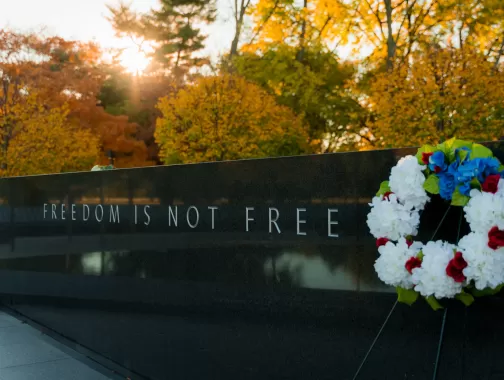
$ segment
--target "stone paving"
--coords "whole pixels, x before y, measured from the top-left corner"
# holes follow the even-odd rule
[[[27,324],[0,310],[0,380],[96,380],[119,379],[113,373],[95,363],[90,364],[86,357],[65,347],[51,338]]]

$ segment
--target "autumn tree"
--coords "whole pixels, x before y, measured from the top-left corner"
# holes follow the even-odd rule
[[[0,114],[0,130],[3,141],[0,159],[2,169],[0,173],[3,176],[13,176],[88,170],[96,160],[98,155],[98,138],[89,131],[76,128],[68,121],[68,107],[49,108],[44,106],[36,94],[32,93],[24,96],[9,109],[7,114]]]
[[[502,137],[504,129],[503,107],[502,100],[504,96],[504,72],[495,69],[494,63],[490,61],[483,54],[467,49],[461,49],[433,47],[425,52],[418,52],[412,55],[412,64],[401,66],[386,74],[380,74],[371,89],[370,103],[374,116],[370,124],[376,147],[390,147],[415,146],[427,143],[434,144],[454,136],[474,141],[494,140]]]
[[[167,164],[206,161],[232,160],[236,159],[294,155],[309,152],[308,137],[302,122],[288,107],[278,105],[273,97],[258,86],[240,77],[225,74],[220,76],[199,78],[195,84],[181,90],[174,96],[162,98],[158,106],[163,116],[157,121],[156,140],[160,147],[162,160]]]
[[[201,25],[210,23],[215,20],[215,2],[207,0],[160,0],[160,10],[153,9],[149,12],[144,14],[135,13],[130,7],[121,3],[118,7],[109,6],[111,14],[110,20],[118,35],[119,36],[129,36],[142,42],[146,41],[154,46],[154,51],[151,55],[155,62],[162,71],[171,73],[178,77],[183,76],[193,67],[197,67],[207,62],[207,60],[195,54],[203,50],[206,37],[200,29]]]
[[[9,109],[22,99],[24,93],[36,92],[41,105],[51,108],[68,107],[67,121],[74,128],[89,131],[99,138],[100,153],[98,162],[108,161],[106,152],[110,150],[116,154],[118,166],[125,167],[146,165],[147,152],[144,143],[136,139],[137,126],[124,117],[120,117],[109,114],[98,104],[97,95],[106,76],[100,64],[101,53],[97,46],[65,40],[57,37],[43,38],[30,34],[20,34],[0,29],[0,71],[4,89],[0,103],[5,107],[4,114],[8,115]]]
[[[130,121],[139,125],[135,134],[137,140],[142,141],[145,145],[147,149],[147,160],[160,165],[159,154],[159,150],[154,138],[155,127],[157,118],[161,116],[160,111],[155,107],[161,97],[169,95],[177,90],[177,86],[171,78],[163,75],[151,75],[133,76],[119,67],[112,66],[107,68],[108,75],[101,88],[98,97],[101,106],[110,114],[118,116],[122,115],[126,115]]]

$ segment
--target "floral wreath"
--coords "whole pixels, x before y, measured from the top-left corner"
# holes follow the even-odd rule
[[[421,294],[435,311],[442,307],[437,300],[444,298],[456,298],[468,306],[474,301],[474,297],[496,294],[504,285],[504,167],[489,149],[479,144],[453,139],[436,146],[426,145],[420,148],[415,156],[402,157],[396,166],[392,168],[389,180],[382,183],[377,194],[373,199],[367,221],[371,234],[377,239],[376,243],[380,255],[377,259],[374,266],[379,278],[386,284],[396,287],[399,301],[412,305]],[[455,206],[463,207],[464,215],[470,227],[470,233],[462,237],[456,245],[444,241],[414,242],[413,237],[417,235],[420,222],[420,214],[433,196],[438,196]]]

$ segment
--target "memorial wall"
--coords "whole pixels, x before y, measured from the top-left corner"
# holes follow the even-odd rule
[[[377,251],[366,225],[368,203],[398,158],[415,152],[414,148],[323,155],[12,178],[0,180],[0,291],[4,305],[89,350],[130,373],[130,377],[160,379],[352,379],[394,303],[396,294],[377,279],[373,266]],[[446,329],[439,363],[438,379],[504,379],[501,343],[504,333],[499,327],[504,302],[498,297],[481,300],[469,309],[458,303],[447,304]],[[358,376],[362,379],[432,379],[443,315],[420,302],[411,307],[398,305]],[[449,215],[439,237],[449,239],[456,233],[450,222],[459,215]],[[504,162],[504,141],[487,144]],[[423,219],[440,220],[439,212],[434,206],[421,215]],[[419,238],[429,238],[437,224],[426,222]]]

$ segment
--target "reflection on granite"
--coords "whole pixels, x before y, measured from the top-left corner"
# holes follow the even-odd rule
[[[283,253],[277,258],[267,260],[264,265],[266,276],[270,277],[274,277],[275,281],[281,283],[283,278],[288,277],[290,283],[300,287],[315,289],[350,290],[356,290],[356,280],[352,273],[346,271],[344,267],[331,269],[327,263],[320,257],[308,257],[300,253]]]
[[[400,157],[414,153],[414,149],[390,150],[178,166],[14,178],[0,180],[0,269],[103,277],[112,276],[198,283],[213,283],[217,285],[276,288],[280,287],[375,292],[391,292],[376,277],[373,266],[377,253],[366,225],[366,216],[372,195]],[[421,240],[427,239],[441,208],[430,205],[422,216]],[[495,142],[488,144],[503,162],[504,142]],[[450,239],[454,232],[445,227],[439,236]],[[454,213],[448,218],[459,218]]]

